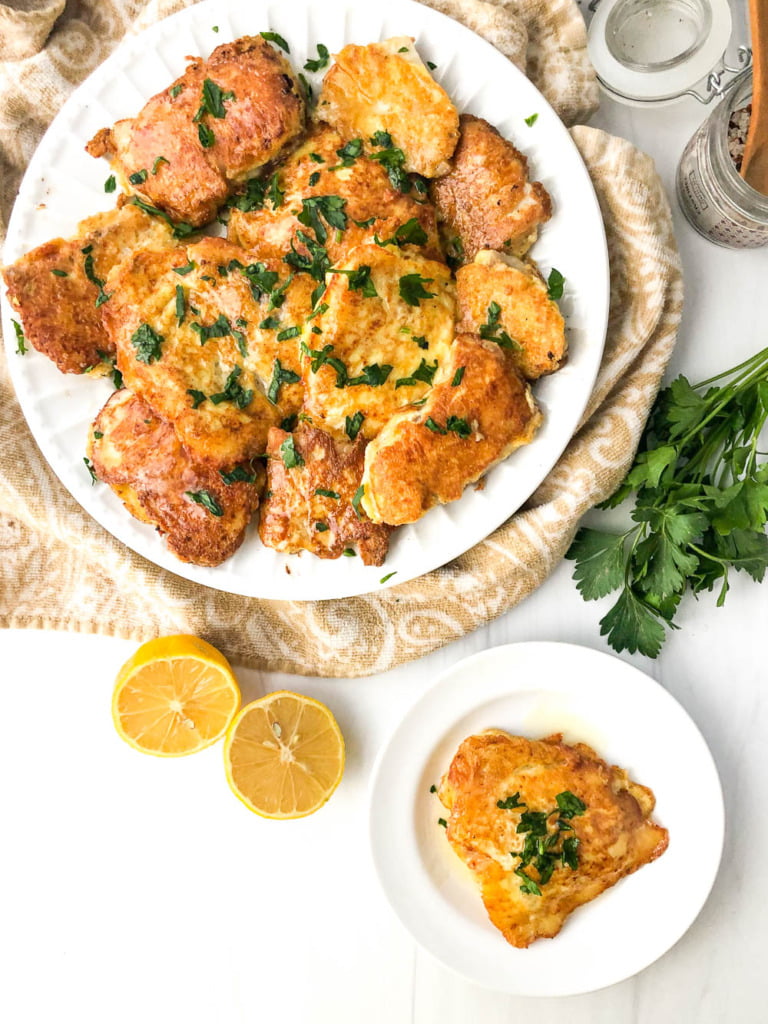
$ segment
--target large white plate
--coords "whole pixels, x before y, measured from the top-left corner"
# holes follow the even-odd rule
[[[445,673],[404,718],[377,759],[370,790],[370,836],[375,867],[392,907],[420,945],[450,968],[481,985],[519,995],[564,996],[592,991],[625,979],[645,968],[675,944],[697,916],[711,889],[720,862],[724,833],[723,798],[717,771],[703,737],[682,707],[659,685],[637,669],[609,655],[569,644],[531,642],[497,647],[462,660]],[[537,941],[527,949],[512,948],[489,921],[471,874],[452,850],[437,819],[446,811],[429,787],[438,783],[463,738],[491,727],[535,738],[562,731],[566,742],[586,741],[607,761],[627,769],[632,779],[653,789],[657,802],[653,818],[670,831],[669,847],[663,855],[573,913],[555,939]]]
[[[93,487],[82,461],[89,424],[111,391],[109,383],[61,373],[37,352],[17,357],[9,305],[3,295],[5,346],[16,393],[38,446],[65,487],[100,524],[138,553],[168,570],[208,586],[249,596],[305,600],[348,596],[378,589],[382,575],[394,572],[389,586],[404,582],[449,561],[488,535],[521,505],[551,469],[574,431],[593,385],[602,353],[608,310],[608,265],[602,221],[592,185],[582,161],[564,126],[534,86],[492,46],[450,19],[409,0],[391,0],[378,4],[341,0],[208,0],[170,17],[124,43],[68,100],[50,127],[30,163],[11,218],[3,259],[6,264],[51,237],[70,235],[81,218],[112,206],[115,198],[102,192],[108,166],[87,156],[82,147],[99,128],[136,113],[146,100],[184,70],[186,54],[207,56],[222,41],[269,28],[288,39],[294,65],[299,69],[321,41],[334,52],[347,42],[363,43],[404,33],[415,37],[422,56],[438,65],[434,73],[460,109],[486,117],[530,156],[532,172],[552,194],[555,212],[533,252],[545,272],[555,265],[568,280],[562,307],[568,326],[570,356],[566,368],[536,386],[536,397],[545,414],[545,424],[535,440],[490,473],[484,491],[469,490],[459,502],[433,510],[419,523],[395,532],[385,568],[365,568],[357,557],[328,562],[311,556],[284,556],[262,546],[254,529],[236,556],[214,569],[189,566],[172,557],[155,530],[134,520],[107,486]],[[524,118],[538,113],[535,126],[527,127]]]

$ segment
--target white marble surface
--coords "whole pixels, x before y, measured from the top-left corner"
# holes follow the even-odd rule
[[[83,1024],[203,1024],[281,1020],[287,1024],[466,1024],[510,1024],[527,1016],[542,1024],[713,1024],[767,1020],[761,975],[765,948],[764,907],[768,901],[768,777],[764,769],[768,727],[761,636],[768,614],[768,587],[735,578],[725,607],[717,610],[710,596],[684,602],[676,631],[656,662],[623,656],[655,677],[679,699],[704,733],[718,764],[726,797],[727,830],[723,863],[711,897],[697,920],[676,947],[636,978],[591,995],[559,1000],[526,1000],[481,990],[450,974],[415,946],[385,903],[373,875],[366,843],[366,786],[375,755],[396,721],[447,664],[486,647],[524,639],[564,640],[605,650],[596,624],[606,608],[580,601],[566,564],[528,601],[484,629],[416,663],[364,680],[301,679],[243,670],[239,674],[246,698],[287,685],[322,699],[332,707],[348,740],[348,768],[340,789],[323,812],[299,822],[269,823],[247,814],[226,791],[216,750],[174,763],[139,757],[113,735],[109,717],[109,696],[115,673],[134,645],[109,638],[22,632],[0,633],[0,684],[2,688],[0,906],[0,1019],[15,1024],[70,1020]],[[739,253],[718,249],[698,237],[675,211],[687,282],[686,314],[672,369],[699,379],[764,347],[768,251]],[[662,112],[637,112],[605,102],[593,124],[631,139],[654,157],[671,195],[677,158],[705,111],[692,100]],[[707,807],[701,806],[701,843],[707,843]]]

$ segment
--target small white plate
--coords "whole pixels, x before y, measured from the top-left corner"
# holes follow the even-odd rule
[[[594,991],[637,974],[673,946],[696,918],[712,887],[720,861],[724,832],[724,806],[717,770],[703,737],[682,707],[653,679],[615,657],[569,644],[531,642],[492,648],[456,663],[409,711],[377,759],[370,791],[370,835],[374,861],[383,889],[404,925],[422,947],[453,970],[480,985],[522,996],[565,996]],[[627,769],[632,779],[652,789],[657,799],[654,819],[670,831],[669,847],[663,855],[574,913],[554,940],[541,939],[525,950],[511,947],[488,919],[472,875],[454,853],[438,820],[446,811],[429,787],[438,784],[462,739],[491,726],[535,738],[562,731],[566,742],[586,741],[607,761]]]
[[[535,439],[489,472],[484,490],[469,488],[460,501],[433,509],[421,520],[394,533],[385,568],[364,566],[359,558],[324,559],[284,555],[261,545],[254,527],[237,553],[218,568],[205,568],[181,562],[170,553],[155,529],[132,518],[109,487],[93,485],[83,461],[87,436],[95,415],[112,391],[108,380],[61,374],[48,359],[34,351],[19,359],[10,318],[14,315],[1,287],[7,358],[15,391],[34,438],[53,471],[82,507],[114,536],[155,564],[206,586],[251,597],[296,600],[341,598],[403,583],[448,562],[486,537],[518,509],[550,471],[575,431],[593,387],[602,355],[608,311],[609,275],[603,223],[591,180],[568,131],[533,84],[493,46],[451,19],[411,0],[389,0],[381,4],[342,0],[206,0],[170,16],[139,35],[130,37],[73,93],[51,125],[30,162],[14,206],[2,259],[8,264],[51,237],[71,235],[80,219],[114,205],[114,195],[105,195],[102,185],[109,172],[106,163],[86,156],[83,146],[99,128],[135,114],[145,102],[184,71],[186,54],[208,55],[221,42],[270,28],[290,42],[292,64],[299,70],[321,41],[334,53],[350,42],[363,43],[405,34],[414,36],[423,59],[436,63],[435,75],[458,107],[486,118],[529,155],[532,173],[551,193],[555,211],[532,252],[545,274],[556,266],[567,279],[561,307],[568,327],[569,359],[561,371],[537,382],[534,392],[546,419]],[[531,114],[539,114],[534,126],[525,124]],[[316,89],[323,76],[309,74]]]

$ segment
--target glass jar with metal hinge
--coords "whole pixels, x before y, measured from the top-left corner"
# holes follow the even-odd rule
[[[690,140],[682,155],[677,171],[677,194],[682,209],[687,219],[698,232],[715,243],[729,248],[753,248],[768,245],[768,197],[756,191],[741,177],[729,141],[734,125],[748,110],[752,95],[752,70],[748,69],[736,77],[727,87],[719,104]]]

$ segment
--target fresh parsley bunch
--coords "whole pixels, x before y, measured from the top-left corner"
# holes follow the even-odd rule
[[[677,628],[673,620],[681,598],[689,589],[695,594],[718,587],[717,605],[721,607],[728,591],[730,570],[744,570],[756,581],[762,581],[768,564],[768,539],[764,530],[768,515],[768,467],[758,441],[768,413],[768,347],[737,366],[695,386],[681,375],[660,393],[653,408],[632,467],[616,493],[598,507],[613,508],[634,494],[633,525],[621,534],[586,528],[580,528],[566,557],[576,560],[574,578],[584,600],[594,600],[620,589],[618,600],[600,622],[601,632],[616,651],[638,652],[656,658],[669,628]]]

